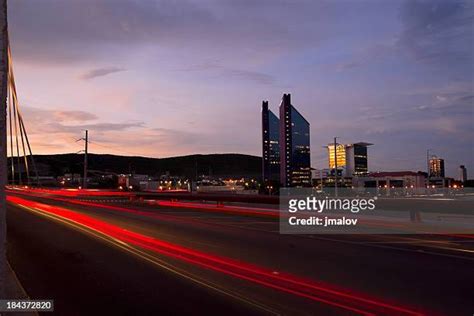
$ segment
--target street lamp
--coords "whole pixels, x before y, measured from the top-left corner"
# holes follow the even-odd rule
[[[430,170],[430,166],[429,161],[430,151],[432,151],[432,149],[427,149],[426,154],[427,152],[426,160],[427,158],[426,162],[427,160],[427,173],[429,179]]]
[[[427,159],[426,157],[427,161],[427,183],[426,183],[429,188],[430,180],[430,151],[431,153],[432,149],[427,149]]]
[[[339,196],[338,195],[338,178],[337,161],[337,138],[340,138],[338,137],[334,137],[334,157],[335,175],[335,197]]]

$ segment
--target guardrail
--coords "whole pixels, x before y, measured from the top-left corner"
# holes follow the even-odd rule
[[[168,200],[177,200],[200,201],[230,202],[234,202],[268,204],[272,204],[276,205],[279,204],[279,196],[248,195],[242,194],[221,194],[203,193],[175,192],[171,193],[149,192],[138,192],[129,197],[133,200],[155,199]]]

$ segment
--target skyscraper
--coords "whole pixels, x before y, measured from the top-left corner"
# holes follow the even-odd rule
[[[279,126],[280,122],[277,116],[269,110],[268,101],[263,101],[262,104],[262,174],[264,183],[279,183],[280,179],[280,158],[279,135],[280,137]]]
[[[328,153],[329,169],[333,171],[334,171],[336,165],[335,163],[335,159],[337,155],[337,164],[338,170],[345,170],[346,162],[346,146],[343,144],[336,144],[336,146],[333,144],[329,144],[327,145]],[[336,148],[336,155],[335,152],[335,146]]]
[[[362,142],[350,144],[337,144],[336,149],[338,170],[342,170],[341,175],[345,177],[359,176],[368,175],[368,154],[367,147],[373,145],[373,144]],[[334,144],[328,144],[327,148],[328,152],[329,168],[334,170],[335,164]]]
[[[291,94],[284,94],[280,106],[280,181],[282,186],[290,187],[311,186],[310,150],[310,124],[296,109],[291,103]]]
[[[444,178],[445,176],[445,170],[444,163],[444,159],[439,158],[435,156],[434,156],[429,160],[430,172],[429,177],[439,177]]]

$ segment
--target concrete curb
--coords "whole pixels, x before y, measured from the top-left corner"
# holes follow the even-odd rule
[[[6,275],[6,299],[30,299],[11,266],[7,260]],[[39,314],[36,312],[12,312],[10,313],[0,313],[0,315],[11,316],[36,316]]]

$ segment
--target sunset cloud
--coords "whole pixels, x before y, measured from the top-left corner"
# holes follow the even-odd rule
[[[125,69],[116,67],[104,67],[106,68],[101,68],[93,69],[87,72],[82,75],[81,76],[82,79],[87,80],[93,79],[98,77],[107,76],[107,75],[119,72],[125,71]]]
[[[425,169],[426,147],[445,158],[448,172],[452,174],[461,163],[474,170],[472,117],[474,52],[472,47],[474,10],[473,1],[404,1],[347,1],[277,0],[242,1],[188,0],[179,1],[157,0],[98,0],[40,1],[17,0],[9,2],[9,29],[20,101],[25,103],[24,112],[34,151],[43,153],[76,152],[84,129],[89,129],[96,142],[109,146],[118,154],[137,153],[157,157],[197,153],[234,152],[261,155],[260,108],[262,99],[269,100],[271,109],[277,112],[282,93],[291,93],[294,104],[310,123],[313,167],[326,167],[325,152],[321,148],[336,134],[345,142],[367,141],[376,144],[370,148],[370,168]],[[408,151],[412,160],[390,159]],[[108,152],[106,148],[96,145],[92,151]]]

